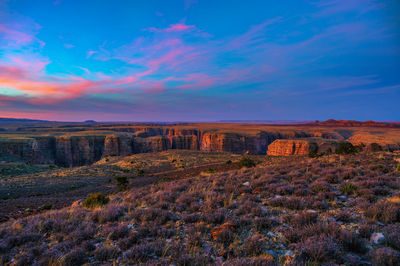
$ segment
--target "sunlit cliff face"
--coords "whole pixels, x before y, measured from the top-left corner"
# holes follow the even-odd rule
[[[34,4],[30,1],[14,1],[0,4],[0,116],[58,120],[81,121],[87,119],[110,121],[163,121],[184,120],[199,121],[227,119],[309,119],[344,118],[364,120],[400,119],[396,106],[400,99],[400,49],[399,22],[396,15],[400,9],[397,1],[359,0],[270,3],[266,1],[254,1],[251,5],[242,1],[209,2],[191,1],[170,1],[163,3],[152,1],[116,4],[112,1],[73,3],[69,1],[53,0]]]

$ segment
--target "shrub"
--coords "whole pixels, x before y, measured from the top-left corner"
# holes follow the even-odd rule
[[[239,258],[228,260],[221,265],[225,266],[229,266],[231,265],[240,266],[245,266],[249,265],[254,266],[271,266],[276,265],[272,256],[260,256],[262,257],[248,258]]]
[[[94,221],[101,223],[111,222],[116,221],[124,214],[124,212],[121,206],[114,204],[107,206],[106,208],[95,210],[92,217]]]
[[[309,154],[307,155],[311,158],[317,158],[318,156],[318,155],[317,151],[313,150],[310,150]]]
[[[370,147],[371,152],[376,152],[381,151],[383,150],[381,146],[377,143],[372,143],[371,142]]]
[[[126,176],[117,176],[116,175],[115,180],[117,183],[117,184],[119,191],[123,191],[127,189],[129,185],[129,182]]]
[[[393,223],[400,222],[400,208],[390,203],[386,202],[385,203],[381,203],[364,206],[365,216],[372,219],[377,220],[384,223]]]
[[[116,225],[118,226],[106,227],[104,228],[104,232],[107,237],[108,238],[112,240],[117,240],[121,238],[123,238],[127,236],[129,232],[129,228],[125,225],[121,224]]]
[[[128,249],[133,246],[133,245],[138,243],[138,234],[136,233],[133,234],[125,238],[119,240],[118,242],[118,246],[124,251]]]
[[[120,253],[118,249],[114,247],[100,247],[94,251],[94,255],[95,259],[101,262],[111,259],[117,258],[119,254]]]
[[[277,224],[277,222],[269,218],[265,217],[258,217],[254,219],[254,224],[257,231],[268,230],[273,227],[273,226]]]
[[[400,265],[400,253],[393,250],[389,248],[380,248],[376,250],[371,250],[370,256],[371,260],[375,266],[376,265],[389,266]]]
[[[331,261],[338,257],[340,253],[340,247],[338,243],[335,239],[330,236],[326,235],[319,235],[313,236],[308,238],[304,241],[297,245],[296,244],[296,249],[300,250],[300,256],[306,261],[313,261],[319,263],[323,263]]]
[[[80,265],[84,264],[87,260],[87,258],[85,255],[84,251],[80,248],[76,248],[66,254],[61,258],[61,265],[70,266]]]
[[[145,173],[146,172],[142,169],[138,168],[136,170],[136,175],[141,176],[143,176]]]
[[[263,252],[264,240],[261,238],[257,236],[251,236],[253,237],[249,237],[245,240],[243,248],[244,252],[247,256],[255,256],[259,255]]]
[[[340,142],[336,150],[336,153],[339,154],[353,154],[357,153],[357,151],[356,147],[351,144],[352,143],[346,142]]]
[[[344,184],[341,188],[341,192],[344,194],[348,195],[352,195],[356,193],[358,189],[359,188],[355,185],[351,183],[348,183]]]
[[[369,240],[372,234],[372,233],[376,231],[376,225],[363,224],[365,225],[361,225],[359,229],[359,236],[364,238]]]
[[[316,222],[318,217],[318,214],[315,212],[306,211],[297,214],[292,217],[291,222],[294,226],[303,226],[312,224]]]
[[[239,164],[240,167],[244,167],[249,168],[256,166],[256,164],[252,159],[247,156],[243,156],[241,160],[240,160],[238,164]]]
[[[396,225],[391,225],[385,228],[386,236],[388,245],[395,249],[400,250],[400,224],[394,224]]]
[[[213,229],[211,231],[212,236],[215,241],[222,243],[228,244],[233,241],[233,240],[235,236],[233,231],[235,227],[233,224],[230,223],[226,223]]]
[[[162,254],[163,249],[163,245],[162,245],[158,243],[145,243],[147,244],[142,244],[136,245],[129,249],[125,254],[127,258],[131,261],[135,263],[143,263],[147,261],[152,255],[161,256]]]
[[[103,193],[99,192],[97,193],[90,194],[84,201],[83,204],[84,207],[89,208],[93,208],[105,205],[106,204],[109,202],[109,198],[104,195]]]
[[[352,214],[348,211],[341,211],[337,213],[336,213],[334,217],[335,217],[336,220],[342,222],[347,223],[351,221],[352,221]]]

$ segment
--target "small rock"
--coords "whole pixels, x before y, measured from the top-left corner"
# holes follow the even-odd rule
[[[209,255],[212,253],[213,247],[209,246],[208,246],[204,248],[203,251],[204,254]]]
[[[217,265],[222,265],[223,263],[223,257],[220,256],[215,258],[215,263],[216,261]]]
[[[272,237],[274,237],[274,233],[270,231],[267,233],[267,236]]]
[[[267,250],[266,253],[272,255],[274,258],[276,255],[276,253],[272,250]]]
[[[381,233],[374,233],[371,235],[370,242],[373,244],[382,244],[385,240],[385,238],[383,234]]]
[[[293,251],[289,250],[287,250],[284,255],[287,256],[292,257],[294,253]]]
[[[131,230],[135,229],[134,228],[134,226],[129,224],[127,227]]]
[[[72,203],[71,207],[77,207],[82,205],[83,200],[81,199],[79,200],[78,200]]]
[[[310,209],[305,212],[312,213],[317,213],[317,211]]]
[[[380,226],[385,226],[385,224],[380,222],[376,223]]]
[[[244,186],[248,186],[246,187],[250,186],[250,183],[248,181],[242,184]]]
[[[341,200],[345,200],[348,198],[346,196],[342,195],[341,195],[337,197],[337,198]]]

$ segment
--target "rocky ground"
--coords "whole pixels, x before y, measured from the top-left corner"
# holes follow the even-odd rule
[[[0,163],[0,223],[12,218],[17,218],[42,212],[51,209],[57,209],[68,206],[73,202],[95,192],[114,193],[118,191],[118,186],[115,177],[126,177],[131,187],[146,186],[160,180],[188,177],[212,170],[217,172],[237,168],[236,164],[226,164],[227,161],[237,162],[241,156],[227,153],[213,153],[183,150],[171,150],[163,152],[155,153],[137,154],[129,156],[108,156],[90,166],[86,166],[67,168],[62,168],[52,165],[32,165],[21,162],[7,163]],[[258,156],[263,159],[263,156]]]
[[[174,180],[165,180],[143,187],[136,187],[110,196],[110,200],[101,206],[89,208],[76,201],[73,206],[7,222],[0,225],[0,263],[7,265],[120,265],[130,264],[185,265],[317,265],[321,264],[372,265],[400,265],[400,160],[396,154],[379,152],[374,154],[342,155],[330,155],[317,158],[295,157],[280,157],[264,161],[253,167],[216,173],[204,173],[193,177]]]

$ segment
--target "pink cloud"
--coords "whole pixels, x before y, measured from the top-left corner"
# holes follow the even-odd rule
[[[33,43],[38,43],[41,48],[45,46],[46,43],[42,41],[35,37],[35,34],[31,32],[37,30],[41,27],[37,24],[30,25],[30,27],[24,27],[24,29],[21,29],[21,25],[17,24],[0,24],[0,48],[16,48],[32,44]],[[26,29],[29,28],[30,30]]]
[[[86,58],[90,58],[93,54],[99,53],[96,51],[88,51],[86,57]]]
[[[233,39],[229,45],[230,48],[234,48],[234,49],[256,43],[259,43],[265,40],[267,27],[268,26],[272,25],[281,21],[283,19],[280,17],[276,18],[275,18],[267,20],[260,24],[252,26],[248,31],[241,35]]]
[[[46,60],[42,61],[38,58],[30,57],[27,58],[14,56],[9,58],[7,64],[0,64],[0,87],[5,88],[9,88],[21,92],[29,98],[28,102],[34,104],[50,104],[71,99],[77,98],[85,94],[92,93],[102,93],[111,91],[121,86],[133,83],[137,80],[135,77],[129,76],[115,78],[111,78],[107,76],[102,76],[96,80],[88,79],[73,75],[67,75],[62,77],[49,75],[45,73],[44,68],[49,62]],[[78,67],[87,73],[87,75],[92,76],[89,70],[84,68]]]
[[[176,24],[172,24],[167,28],[161,29],[153,27],[148,28],[147,30],[154,32],[177,32],[190,31],[196,29],[196,27],[192,25],[187,25],[182,23],[178,23]]]
[[[17,30],[11,29],[13,28],[9,25],[0,25],[0,35],[6,40],[11,41],[17,44],[21,45],[25,45],[30,43],[34,40],[34,36]]]

